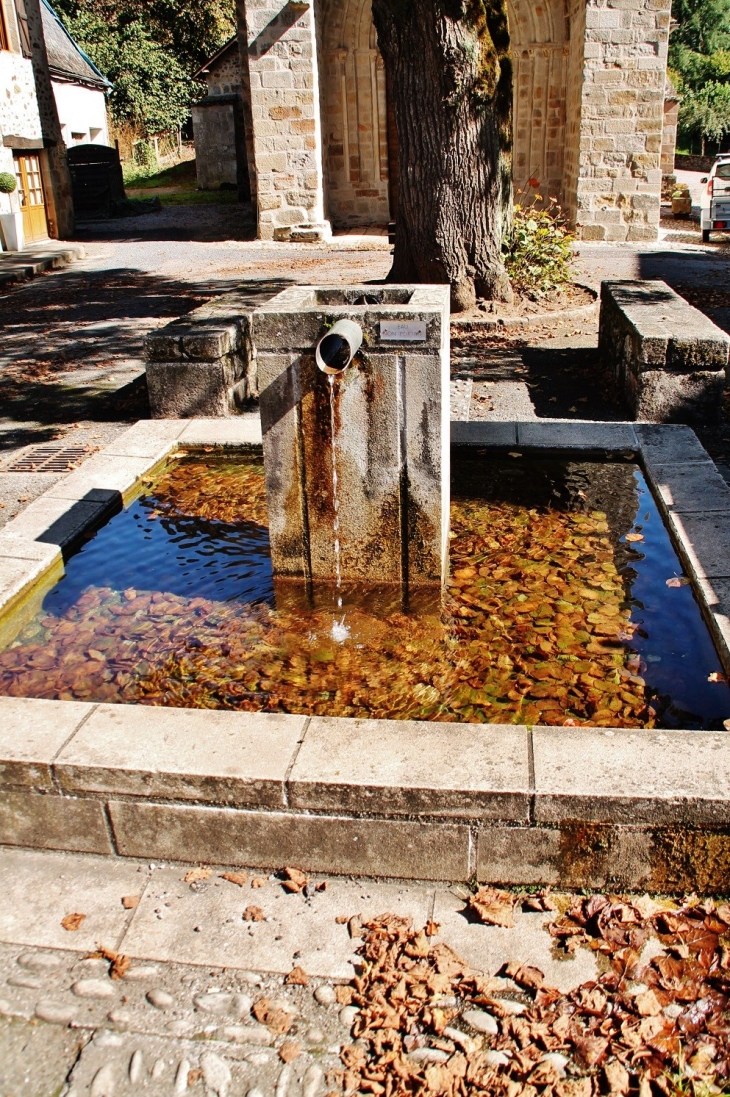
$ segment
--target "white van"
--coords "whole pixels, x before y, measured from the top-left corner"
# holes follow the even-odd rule
[[[702,193],[701,214],[702,243],[710,243],[710,231],[730,231],[730,153],[718,155],[709,176],[704,177],[701,181],[705,186]]]

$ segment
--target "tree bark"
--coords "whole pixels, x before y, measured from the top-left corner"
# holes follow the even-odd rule
[[[393,266],[389,277],[393,282],[450,283],[453,312],[472,307],[477,297],[510,301],[512,292],[501,256],[502,237],[511,207],[512,78],[506,0],[373,0],[373,16],[392,94],[399,142],[398,212]]]

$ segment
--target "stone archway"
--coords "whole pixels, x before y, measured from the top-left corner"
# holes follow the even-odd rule
[[[386,223],[390,219],[389,184],[388,114],[385,77],[371,14],[371,0],[323,0],[317,14],[320,66],[325,212],[335,228]],[[568,77],[569,20],[564,0],[508,0],[514,71],[513,178],[516,191],[524,189],[531,201],[530,177],[537,179],[544,200],[554,196],[565,205],[566,100]]]
[[[371,0],[324,0],[317,14],[323,145],[323,163],[325,182],[325,214],[335,227],[343,227],[385,224],[389,221],[388,122],[385,77],[371,12]]]

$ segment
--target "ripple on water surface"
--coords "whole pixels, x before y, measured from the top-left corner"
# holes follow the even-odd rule
[[[730,714],[730,693],[698,606],[640,469],[629,462],[585,462],[477,455],[453,460],[452,482],[451,578],[446,592],[420,592],[406,605],[394,588],[323,587],[309,594],[300,582],[274,580],[271,570],[262,462],[254,457],[188,454],[173,462],[139,499],[100,530],[68,562],[65,576],[46,596],[41,610],[0,655],[0,691],[8,695],[365,717],[639,727],[721,728]]]

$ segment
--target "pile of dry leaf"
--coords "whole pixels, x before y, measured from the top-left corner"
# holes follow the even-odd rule
[[[409,920],[389,913],[365,924],[361,974],[352,981],[351,1000],[359,1009],[353,1029],[354,1042],[343,1048],[341,1082],[346,1094],[373,1094],[377,1097],[500,1095],[511,1097],[592,1097],[597,1095],[655,1097],[685,1094],[698,1097],[724,1092],[730,1078],[730,907],[691,898],[680,906],[655,902],[647,896],[634,900],[598,895],[575,899],[571,908],[548,927],[559,949],[592,948],[604,957],[601,976],[565,995],[547,984],[539,969],[509,963],[503,972],[513,983],[473,972],[448,945],[434,940],[439,928],[433,922],[418,932]],[[470,901],[473,914],[501,924],[509,923],[514,896],[484,889]]]

